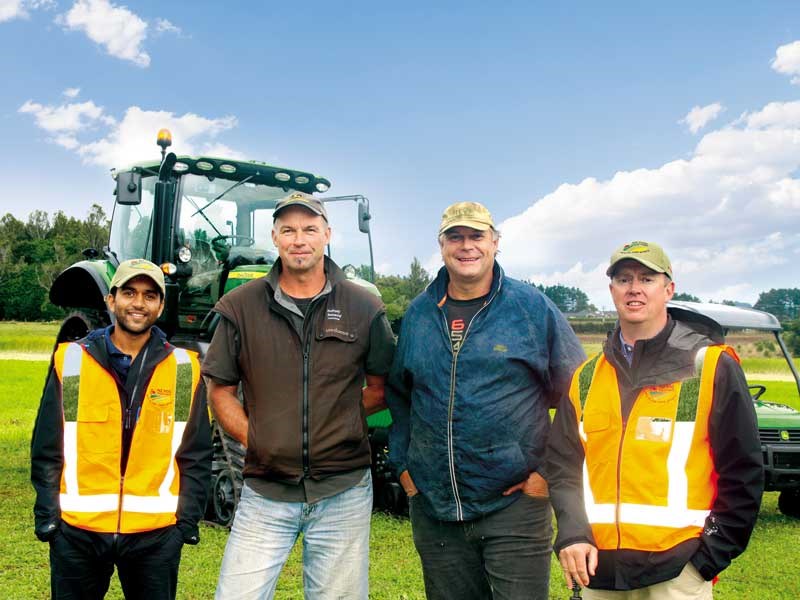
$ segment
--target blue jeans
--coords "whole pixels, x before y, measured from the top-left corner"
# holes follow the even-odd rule
[[[336,495],[313,503],[272,501],[258,494],[245,484],[224,554],[215,599],[220,600],[265,600],[273,597],[280,572],[299,535],[303,532],[303,586],[306,599],[343,599],[366,600],[368,595],[369,539],[372,502],[372,486],[371,475],[369,470],[357,485]]]

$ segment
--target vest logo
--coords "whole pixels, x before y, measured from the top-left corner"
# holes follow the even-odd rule
[[[339,321],[342,319],[342,312],[338,309],[332,308],[328,308],[326,312],[326,320]]]
[[[150,402],[158,406],[169,404],[172,400],[172,390],[168,388],[151,388],[147,396]]]
[[[652,401],[657,402],[665,402],[670,400],[674,395],[674,390],[675,388],[674,384],[665,384],[663,385],[656,385],[645,388],[646,393],[647,393]]]
[[[493,347],[493,351],[497,352],[504,353],[508,352],[508,347],[502,344],[498,344]]]

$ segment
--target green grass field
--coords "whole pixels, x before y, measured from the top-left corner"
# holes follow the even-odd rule
[[[4,458],[0,466],[0,481],[4,482],[0,495],[0,598],[16,600],[43,599],[49,597],[49,575],[47,545],[37,541],[33,535],[33,492],[29,482],[29,440],[47,367],[47,361],[0,360],[0,452]],[[788,519],[777,511],[777,493],[766,493],[764,497],[758,524],[747,552],[723,573],[714,593],[716,599],[764,598],[789,600],[797,597],[797,544],[800,539],[800,520]],[[408,520],[375,513],[372,525],[370,581],[372,598],[391,600],[424,598],[420,564],[413,546]],[[185,599],[206,599],[212,597],[228,531],[204,525],[201,530],[202,541],[198,547],[185,547],[181,566],[178,597]],[[46,345],[31,341],[28,352],[48,352],[56,325],[0,323],[0,348],[20,352],[14,347],[3,346],[4,340],[34,340],[50,335]],[[302,598],[300,553],[296,547],[281,577],[276,597],[283,600]],[[788,402],[800,409],[797,391],[792,382],[763,381],[767,388],[766,400]],[[554,559],[551,572],[551,598],[569,598]],[[123,598],[116,577],[107,598]]]
[[[51,352],[53,347],[59,324],[54,322],[46,323],[35,322],[31,323],[24,323],[9,321],[0,321],[0,351],[6,352],[31,353]]]

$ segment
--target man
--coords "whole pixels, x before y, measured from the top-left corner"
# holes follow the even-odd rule
[[[116,324],[92,332],[80,342],[60,344],[54,354],[34,428],[31,448],[33,485],[36,491],[35,532],[39,539],[50,543],[51,589],[53,599],[103,599],[116,564],[124,595],[130,599],[175,599],[181,545],[199,543],[198,522],[203,517],[210,480],[212,447],[204,387],[200,383],[200,368],[196,354],[173,347],[154,324],[163,311],[165,288],[163,272],[150,261],[135,259],[121,263],[112,279],[107,302]]]
[[[280,571],[299,534],[303,534],[303,570],[305,598],[367,599],[368,593],[368,548],[372,500],[369,445],[365,416],[384,407],[384,383],[394,352],[394,339],[379,298],[347,279],[338,266],[323,254],[331,234],[325,206],[313,197],[296,191],[277,203],[271,237],[280,255],[268,276],[239,287],[221,299],[215,309],[221,317],[202,370],[209,379],[209,397],[214,413],[227,432],[247,446],[242,494],[223,559],[216,597],[223,600],[272,598]],[[238,386],[241,381],[244,405],[238,400]]]
[[[439,242],[444,265],[428,288],[413,301],[405,315],[387,396],[393,420],[390,436],[390,457],[409,499],[414,542],[421,559],[428,599],[548,598],[551,542],[551,511],[542,472],[550,422],[548,410],[567,387],[570,375],[585,356],[577,339],[559,310],[532,285],[506,277],[496,259],[499,235],[487,208],[475,202],[459,202],[445,209],[439,230]]]
[[[559,524],[556,548],[568,584],[588,585],[585,599],[624,599],[711,598],[711,581],[745,549],[757,517],[763,485],[762,459],[753,404],[735,352],[723,343],[719,327],[688,311],[666,310],[675,288],[670,260],[657,244],[638,241],[620,247],[612,256],[607,273],[619,321],[600,353],[575,372],[568,397],[562,399],[554,423],[549,452],[548,481]]]

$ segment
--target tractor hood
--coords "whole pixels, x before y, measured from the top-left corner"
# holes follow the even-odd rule
[[[760,429],[761,428],[800,429],[800,412],[786,405],[768,402],[756,401],[754,403]]]

